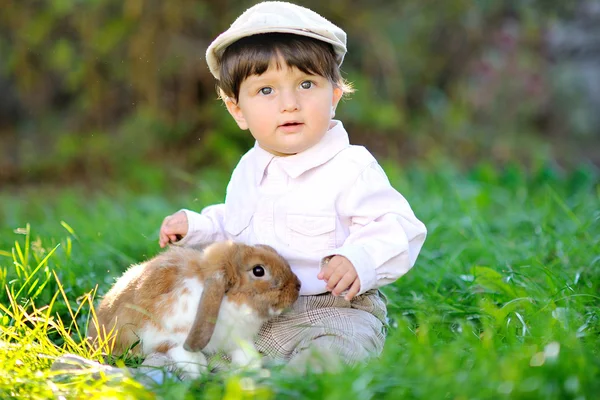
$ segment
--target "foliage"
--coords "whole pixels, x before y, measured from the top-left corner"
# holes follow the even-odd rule
[[[6,0],[0,18],[0,181],[16,182],[45,181],[71,182],[74,178],[125,178],[137,183],[140,169],[153,168],[158,179],[169,179],[156,160],[182,171],[201,166],[230,168],[253,141],[247,132],[239,131],[216,97],[213,80],[202,58],[208,43],[254,1],[176,0],[165,2],[133,0],[73,1],[34,1]],[[585,148],[595,131],[579,132],[566,122],[575,103],[554,89],[561,81],[547,55],[546,31],[559,19],[568,21],[574,15],[575,3],[538,1],[480,2],[453,0],[438,2],[415,0],[404,1],[340,0],[325,2],[306,0],[299,3],[313,8],[343,27],[349,34],[349,51],[342,69],[358,90],[353,98],[340,106],[338,112],[356,142],[366,144],[375,152],[402,160],[417,157],[428,160],[445,157],[471,164],[477,159],[534,161],[554,157],[565,160],[593,157]],[[555,147],[548,142],[562,139]]]
[[[384,289],[389,301],[390,333],[381,358],[336,374],[294,376],[277,369],[253,373],[222,373],[183,383],[170,380],[151,394],[130,378],[91,380],[85,371],[66,381],[48,368],[54,358],[67,351],[98,359],[80,340],[88,317],[94,288],[102,295],[127,265],[157,253],[157,228],[163,216],[184,205],[195,208],[220,200],[225,188],[220,179],[206,178],[202,186],[166,198],[157,192],[141,196],[112,189],[86,196],[75,188],[50,195],[42,190],[0,195],[0,219],[3,233],[0,237],[0,283],[3,289],[0,312],[0,397],[88,397],[137,398],[154,395],[160,398],[339,398],[430,399],[435,398],[474,399],[571,399],[592,398],[600,389],[600,319],[598,288],[600,283],[599,174],[583,168],[566,175],[546,167],[527,174],[515,165],[500,171],[483,163],[466,174],[446,165],[433,171],[418,169],[402,170],[393,163],[384,165],[392,183],[408,198],[418,216],[426,222],[430,233],[416,267],[402,279]]]

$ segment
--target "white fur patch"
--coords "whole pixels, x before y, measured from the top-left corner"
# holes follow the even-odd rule
[[[199,303],[203,290],[203,284],[197,279],[189,279],[184,281],[184,285],[171,295],[176,299],[172,309],[155,322],[161,326],[162,330],[157,330],[151,327],[147,327],[141,330],[140,339],[142,343],[144,353],[148,354],[152,352],[161,344],[165,342],[173,343],[177,346],[182,346],[194,321]]]
[[[143,354],[148,354],[154,352],[158,346],[166,342],[174,344],[174,348],[168,353],[177,362],[193,362],[194,358],[193,354],[183,350],[183,344],[195,319],[198,306],[204,287],[198,279],[186,279],[180,289],[170,297],[176,299],[170,311],[159,320],[155,322],[163,328],[158,330],[149,325],[141,329],[140,336]],[[252,351],[254,338],[265,321],[253,308],[245,304],[239,305],[228,300],[226,295],[222,302],[213,335],[203,352],[207,354],[223,351],[231,355],[236,355],[236,361],[245,364],[249,363],[256,358]]]
[[[205,351],[212,353],[221,350],[229,352],[239,348],[246,343],[253,343],[254,338],[258,332],[264,321],[253,308],[245,304],[239,305],[230,301],[225,297],[221,306],[214,332],[212,337],[205,349]]]

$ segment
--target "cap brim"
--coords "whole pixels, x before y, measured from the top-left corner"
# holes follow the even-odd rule
[[[292,27],[274,27],[270,28],[260,27],[251,29],[241,30],[234,35],[229,32],[227,36],[221,37],[217,37],[211,44],[207,50],[206,55],[206,61],[212,74],[218,79],[220,78],[219,67],[220,69],[219,61],[226,48],[233,43],[245,37],[267,33],[287,33],[309,37],[329,43],[333,46],[338,64],[341,65],[347,51],[346,47],[339,42],[317,33],[300,27],[296,28]]]

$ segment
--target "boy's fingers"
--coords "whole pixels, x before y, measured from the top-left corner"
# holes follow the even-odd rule
[[[187,217],[184,212],[178,212],[164,218],[159,231],[159,244],[162,249],[170,243],[174,243],[182,239],[184,235],[186,235],[189,228],[188,226]]]
[[[333,290],[338,284],[345,274],[345,271],[341,268],[337,268],[337,269],[333,271],[329,278],[325,280],[327,284],[327,289],[329,290]]]
[[[360,290],[360,281],[357,277],[345,296],[345,300],[350,301],[353,299]]]
[[[337,296],[345,290],[349,288],[355,280],[355,276],[349,271],[342,277],[332,291],[333,296]]]
[[[159,246],[162,248],[164,248],[168,242],[168,239],[162,233],[159,238]]]
[[[161,248],[164,248],[167,244],[172,243],[178,242],[182,238],[181,235],[175,234],[170,234],[163,232],[161,232],[159,236],[159,244]]]
[[[173,216],[168,216],[163,219],[159,233],[159,244],[162,249],[171,241],[171,236],[176,232],[173,232],[173,228],[172,223]]]
[[[325,280],[329,279],[334,272],[338,267],[344,263],[345,258],[336,255],[332,257],[331,257],[327,263],[323,266],[321,270],[323,277]]]
[[[173,227],[178,225],[179,224],[178,221],[174,220],[171,217],[170,219],[165,221],[163,224],[163,228],[169,230],[167,229],[172,229]]]
[[[318,275],[318,278],[327,281],[330,277],[332,272],[330,268],[328,266],[324,266],[326,267],[323,267]]]
[[[167,225],[163,227],[162,231],[168,236],[177,235],[181,235],[187,233],[187,230],[184,222],[175,222]]]
[[[335,265],[337,265],[337,263],[332,263],[333,258],[322,268],[320,273],[318,274],[318,278],[327,281],[329,280],[331,276],[335,269]]]

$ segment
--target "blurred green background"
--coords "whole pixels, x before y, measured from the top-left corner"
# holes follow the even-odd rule
[[[343,66],[344,75],[358,91],[338,108],[338,118],[344,121],[354,143],[365,145],[378,156],[403,166],[409,163],[439,167],[447,163],[467,168],[483,161],[500,167],[513,163],[529,168],[550,163],[559,168],[600,164],[600,4],[597,0],[579,1],[358,0],[304,1],[296,2],[313,9],[348,31],[350,49]],[[0,184],[4,188],[40,183],[56,185],[119,182],[134,190],[154,190],[177,184],[194,185],[196,170],[216,171],[226,178],[232,167],[253,142],[248,132],[239,131],[216,96],[214,81],[202,57],[208,44],[254,1],[212,0],[59,0],[45,1],[3,0],[0,15]]]

